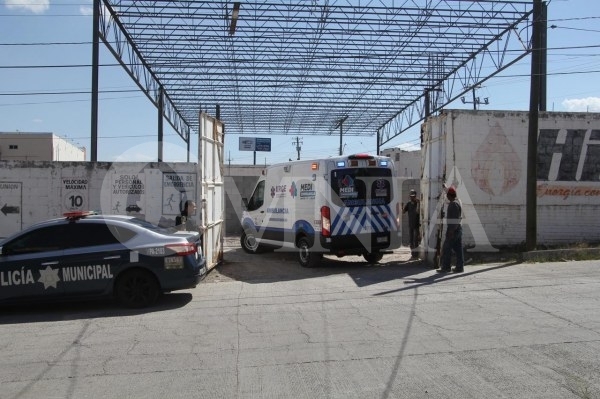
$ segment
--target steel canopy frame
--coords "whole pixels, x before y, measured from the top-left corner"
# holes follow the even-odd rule
[[[190,131],[198,131],[198,115],[203,110],[218,105],[228,134],[247,135],[336,135],[338,122],[344,118],[343,134],[347,136],[377,135],[378,146],[388,142],[419,122],[430,112],[435,112],[530,53],[529,32],[532,0],[339,0],[241,1],[236,25],[230,29],[234,1],[106,0],[102,0],[99,33],[104,43],[157,108],[164,103],[161,113],[188,144]]]

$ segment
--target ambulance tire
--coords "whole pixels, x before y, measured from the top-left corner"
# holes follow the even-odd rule
[[[115,284],[115,294],[118,301],[124,306],[128,308],[141,308],[149,306],[156,302],[161,293],[160,286],[155,276],[150,271],[139,269],[132,269],[119,276]]]
[[[322,254],[310,251],[311,244],[307,237],[303,237],[298,240],[297,246],[298,248],[299,262],[302,267],[313,268],[319,265],[322,258]]]
[[[366,261],[371,264],[375,264],[379,262],[383,257],[383,254],[378,251],[374,252],[370,252],[372,253],[367,252],[363,255]]]
[[[247,253],[252,254],[258,253],[259,251],[259,246],[254,235],[250,232],[248,232],[244,231],[241,236],[240,241],[241,246],[243,250]]]

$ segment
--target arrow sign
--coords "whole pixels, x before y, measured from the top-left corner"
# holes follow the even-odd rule
[[[20,207],[18,206],[9,206],[6,204],[0,209],[5,216],[10,213],[11,214],[16,214],[20,213]]]

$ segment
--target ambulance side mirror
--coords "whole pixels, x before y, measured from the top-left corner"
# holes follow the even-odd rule
[[[242,197],[242,207],[245,209],[249,208],[248,207],[248,199],[244,197],[243,199]]]

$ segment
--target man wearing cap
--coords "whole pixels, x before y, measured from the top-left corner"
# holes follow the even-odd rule
[[[464,263],[462,241],[462,229],[461,225],[462,211],[461,205],[457,200],[457,195],[454,187],[449,187],[446,194],[449,203],[447,208],[446,225],[446,234],[442,249],[441,265],[437,272],[444,273],[452,271],[456,273],[463,272]],[[453,250],[456,255],[456,264],[455,268],[451,270],[451,253]]]
[[[409,234],[410,238],[410,244],[411,252],[418,247],[419,239],[420,216],[419,215],[420,212],[419,207],[419,201],[417,198],[417,194],[415,190],[411,190],[409,195],[410,201],[406,203],[403,209],[403,214],[408,213]],[[412,256],[415,256],[415,253],[412,253]]]

